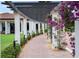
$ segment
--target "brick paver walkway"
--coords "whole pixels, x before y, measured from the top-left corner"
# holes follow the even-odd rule
[[[37,37],[31,39],[24,47],[21,52],[19,56],[19,58],[68,58],[72,57],[69,52],[65,51],[54,51],[50,48],[49,48],[48,44],[47,40],[48,42],[46,34],[42,34],[44,35],[35,36]]]

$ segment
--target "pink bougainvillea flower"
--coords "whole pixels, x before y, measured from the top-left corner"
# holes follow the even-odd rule
[[[60,23],[56,26],[56,30],[61,29],[63,29],[64,25],[64,23]]]
[[[61,16],[62,20],[66,19],[65,18],[65,12],[64,14],[65,7],[69,12],[69,17],[71,21],[73,20],[77,20],[78,17],[75,17],[73,12],[72,14],[72,10],[75,10],[76,13],[79,9],[79,1],[62,1],[59,9],[59,13]],[[76,16],[79,16],[79,13],[77,13]]]
[[[56,26],[57,24],[57,22],[56,21],[48,20],[48,24],[51,26]]]

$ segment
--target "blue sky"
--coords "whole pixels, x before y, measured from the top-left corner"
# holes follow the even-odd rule
[[[12,13],[13,11],[6,7],[8,6],[1,4],[2,1],[0,1],[0,13],[9,13],[7,12]]]

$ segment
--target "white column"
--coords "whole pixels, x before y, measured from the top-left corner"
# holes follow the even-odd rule
[[[33,30],[36,34],[36,22],[33,22]]]
[[[35,32],[34,25],[33,21],[31,22],[32,28],[32,32]]]
[[[45,24],[45,29],[47,29],[47,24]]]
[[[52,27],[52,48],[54,48],[58,47],[58,43],[57,38],[54,37],[58,34],[57,33],[55,29],[55,27]]]
[[[5,21],[5,34],[9,34],[7,32],[7,21]]]
[[[20,15],[17,13],[15,13],[15,38],[16,44],[17,42],[20,46]]]
[[[32,21],[29,21],[29,31],[31,35],[33,31],[32,27],[33,27]]]
[[[8,24],[8,34],[10,34],[10,21]]]
[[[79,58],[79,21],[75,21],[75,57]]]
[[[5,34],[10,34],[10,23],[6,21],[5,22]]]
[[[2,23],[0,21],[0,34],[2,31]]]
[[[44,34],[44,24],[42,22],[42,30]]]
[[[27,18],[24,18],[23,21],[24,24],[23,25],[24,33],[26,39],[27,37]]]
[[[39,34],[41,32],[40,29],[40,23],[38,23],[38,28]]]
[[[21,34],[23,31],[23,20],[21,20]]]
[[[54,37],[57,35],[57,30],[56,32],[55,27],[52,27],[52,48],[54,48],[58,47],[58,43],[57,38]],[[53,16],[52,19],[54,22]]]

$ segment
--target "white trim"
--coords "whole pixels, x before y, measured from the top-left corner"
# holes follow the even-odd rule
[[[66,47],[65,49],[69,52],[72,53],[72,50],[70,48]]]

